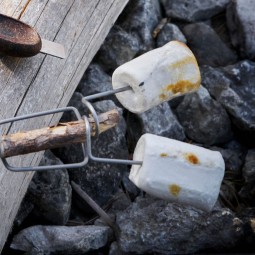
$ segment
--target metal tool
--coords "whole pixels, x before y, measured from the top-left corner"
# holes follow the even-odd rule
[[[84,116],[82,118],[78,110],[74,107],[59,108],[61,109],[50,110],[42,112],[20,116],[0,121],[0,126],[4,124],[11,123],[18,121],[29,119],[42,116],[63,112],[73,112],[78,120],[84,119],[86,129],[85,135],[86,139],[86,143],[81,143],[83,154],[83,160],[78,163],[58,165],[48,166],[34,166],[20,167],[12,166],[8,163],[6,158],[1,157],[2,162],[7,169],[11,171],[18,172],[37,171],[58,169],[69,168],[79,168],[85,166],[88,162],[90,160],[103,163],[110,163],[131,165],[136,164],[142,164],[142,161],[137,161],[121,159],[98,158],[92,155],[91,148],[91,130],[89,122],[88,117]],[[88,102],[84,97],[82,101],[87,107],[92,115],[96,126],[95,129],[95,137],[98,138],[99,134],[99,118],[92,104]],[[1,146],[1,140],[0,143]]]
[[[22,171],[23,172],[32,171],[51,170],[56,169],[71,168],[75,168],[82,167],[86,165],[88,161],[88,157],[86,154],[86,146],[85,144],[81,144],[82,148],[81,147],[83,154],[83,159],[81,162],[72,164],[57,165],[51,166],[53,165],[47,166],[39,166],[19,167],[11,166],[7,161],[5,158],[1,158],[2,161],[4,165],[7,169],[11,171],[18,172]],[[78,120],[81,120],[82,118],[78,110],[74,107],[67,107],[63,108],[52,110],[45,111],[37,113],[20,116],[0,121],[0,125],[11,123],[18,121],[29,119],[42,116],[58,113],[65,112],[73,112]]]
[[[127,86],[122,88],[110,90],[108,91],[95,94],[84,97],[83,101],[86,100],[93,100],[95,99],[104,97],[116,94],[122,92],[130,90],[131,90],[133,89],[129,86]]]
[[[145,134],[139,139],[134,152],[134,160],[121,159],[101,158],[92,155],[91,146],[91,129],[88,117],[83,116],[85,124],[85,141],[86,145],[82,144],[84,159],[81,163],[48,166],[30,167],[14,167],[9,165],[4,157],[0,159],[8,170],[19,172],[28,171],[49,170],[61,168],[79,168],[85,166],[90,160],[102,163],[132,165],[129,176],[129,179],[140,189],[153,196],[163,199],[176,202],[177,201],[184,204],[189,204],[203,210],[211,211],[218,197],[221,183],[224,176],[225,167],[223,158],[219,152],[211,151],[207,149],[186,143],[171,139],[150,134]],[[68,107],[60,109],[48,111],[10,119],[0,122],[0,125],[6,123],[64,111],[73,111],[76,115],[78,119],[82,119],[77,109],[73,107]],[[96,134],[96,139],[99,134],[99,119],[95,110],[91,104],[83,97],[82,101],[88,108],[93,116],[96,127],[92,129]],[[99,209],[94,202],[94,209]],[[0,143],[1,149],[4,145]],[[3,155],[2,150],[0,154]],[[87,197],[86,199],[91,200]]]
[[[23,22],[8,16],[0,14],[0,54],[16,57],[30,57],[35,55],[40,52],[44,53],[60,58],[65,58],[66,56],[64,47],[60,44],[43,39],[42,40],[40,36],[34,28]]]

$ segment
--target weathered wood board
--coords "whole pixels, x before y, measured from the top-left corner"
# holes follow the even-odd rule
[[[0,57],[0,119],[10,118],[11,117],[66,106],[88,65],[104,40],[111,27],[126,4],[128,0],[16,0],[0,0],[0,13],[18,18],[36,28],[42,38],[60,43],[64,45],[67,55],[67,59],[60,59],[43,54],[39,54],[31,58],[22,59],[10,57]],[[27,187],[34,173],[15,173],[7,171],[0,162],[0,252],[5,242],[22,199],[27,189]],[[20,130],[24,130],[40,128],[57,122],[60,116],[49,116],[17,122],[12,125],[5,125],[1,127],[1,134],[12,133]],[[37,165],[41,157],[41,153],[36,153],[25,156],[12,158],[8,162],[13,165]]]

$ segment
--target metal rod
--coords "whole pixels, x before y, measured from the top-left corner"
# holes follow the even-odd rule
[[[113,220],[110,217],[86,192],[77,184],[73,181],[71,181],[71,184],[73,188],[83,200],[89,204],[93,209],[103,220],[106,223],[115,230],[117,230],[119,233],[119,230],[117,226]]]
[[[142,165],[143,162],[141,161],[128,160],[120,159],[116,159],[102,158],[96,157],[92,155],[91,146],[91,132],[89,122],[87,117],[85,116],[83,116],[84,118],[86,129],[86,144],[87,154],[89,158],[90,159],[97,162],[115,164],[133,165]]]
[[[27,114],[28,115],[19,116],[7,119],[0,121],[0,125],[8,123],[16,122],[17,121],[24,120],[37,117],[53,114],[62,112],[73,111],[79,120],[80,118],[81,120],[81,116],[79,112],[75,107],[69,106],[70,107],[58,108],[60,109],[49,110],[37,113]]]
[[[82,98],[82,103],[86,105],[86,106],[89,110],[93,117],[95,122],[95,137],[98,138],[99,134],[99,121],[98,116],[93,106],[90,102],[85,99],[87,98]]]
[[[99,98],[111,95],[122,92],[130,90],[131,90],[133,89],[129,86],[125,86],[127,87],[117,88],[119,89],[110,90],[108,91],[95,94],[84,97],[86,101],[87,100],[90,100]]]
[[[79,168],[84,166],[88,163],[89,157],[88,159],[88,155],[86,155],[86,148],[85,143],[81,143],[83,155],[83,161],[78,163],[74,163],[61,165],[39,166],[16,167],[10,165],[5,158],[1,158],[2,161],[5,167],[9,170],[15,172],[39,171],[43,171],[59,169],[68,168]],[[22,116],[15,117],[0,121],[0,125],[8,123],[12,123],[18,121],[31,118],[43,116],[62,112],[73,111],[79,121],[82,118],[78,110],[74,107],[65,107],[63,108],[62,108],[35,113]],[[0,140],[0,145],[1,145],[1,141]]]

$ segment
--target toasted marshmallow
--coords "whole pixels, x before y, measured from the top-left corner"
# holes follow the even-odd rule
[[[161,103],[172,99],[173,98],[195,91],[199,88],[201,80],[200,73],[196,59],[190,49],[183,43],[176,41],[171,41],[162,47],[152,50],[122,65],[115,70],[112,77],[113,88],[117,89],[129,86],[133,89],[127,91],[115,94],[122,105],[131,112],[137,113],[141,113]]]
[[[142,165],[133,165],[129,177],[132,182],[138,187],[153,196],[167,200],[190,205],[207,211],[211,211],[217,200],[224,174],[225,166],[222,156],[219,152],[213,151],[197,146],[175,140],[162,137],[150,134],[144,134],[139,140],[135,149],[133,160],[143,161]]]

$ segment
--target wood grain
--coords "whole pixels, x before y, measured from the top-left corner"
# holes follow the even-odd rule
[[[36,28],[42,38],[60,43],[64,45],[67,53],[67,58],[63,60],[42,54],[39,54],[31,58],[22,59],[7,57],[0,57],[0,118],[3,119],[15,116],[57,108],[66,106],[70,99],[84,72],[101,45],[116,19],[126,4],[128,0],[51,0],[0,0],[0,13],[9,15],[18,18]],[[7,171],[0,163],[0,250],[2,249],[10,230],[21,201],[26,191],[33,174],[31,173],[14,173]],[[3,125],[0,130],[1,134],[14,133],[21,130],[35,129],[50,125],[55,125],[58,121],[61,115],[55,115],[17,122],[12,125]],[[10,160],[10,163],[14,165],[24,164],[29,165],[31,164],[38,165],[41,158],[41,153],[31,154],[24,157],[16,157]]]
[[[40,151],[49,149],[53,149],[63,147],[71,144],[80,143],[84,143],[86,140],[86,131],[85,123],[83,119],[76,121],[61,123],[56,126],[49,127],[11,134],[5,135],[1,137],[1,152],[0,154],[1,158],[6,158]],[[104,132],[111,128],[115,127],[119,120],[119,114],[116,108],[112,110],[98,115],[99,121],[99,126],[98,128],[99,134]],[[92,136],[95,136],[96,125],[93,118],[89,118],[90,128]]]

